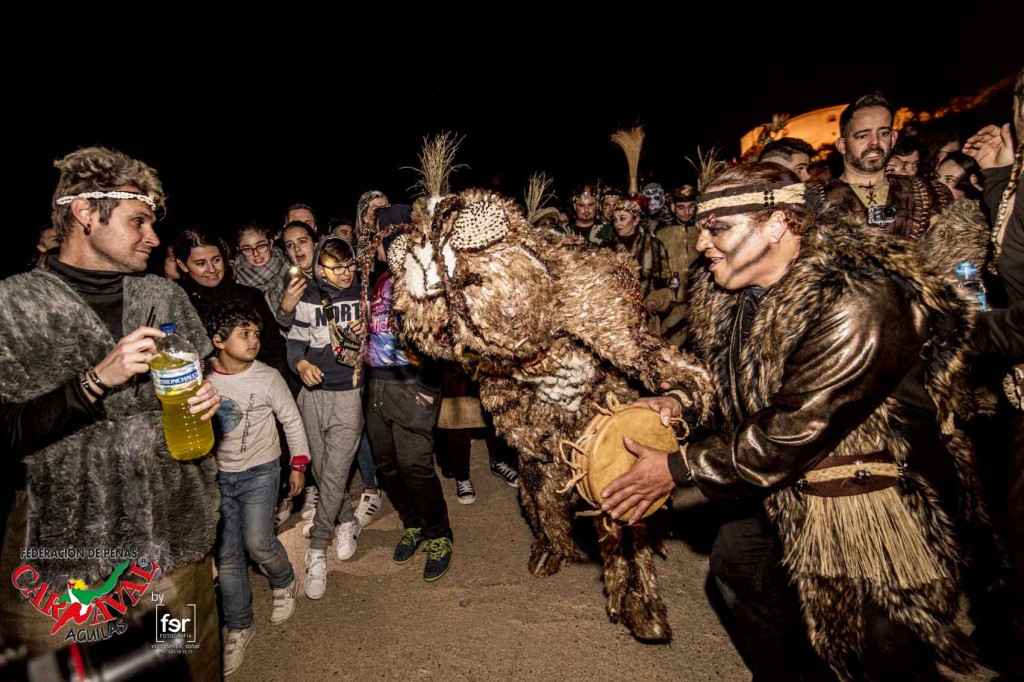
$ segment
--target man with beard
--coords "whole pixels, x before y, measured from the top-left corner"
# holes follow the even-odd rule
[[[585,184],[576,188],[571,197],[573,212],[576,219],[564,229],[568,234],[582,237],[591,246],[604,246],[609,244],[615,231],[598,221],[598,192],[594,186],[589,184]]]
[[[835,143],[836,149],[843,157],[844,170],[839,179],[819,186],[824,198],[838,204],[855,217],[862,217],[866,225],[887,234],[915,240],[929,227],[931,219],[953,200],[949,191],[939,183],[913,176],[885,175],[885,169],[899,134],[893,127],[893,108],[887,99],[877,92],[857,98],[846,107],[840,117],[840,136]]]

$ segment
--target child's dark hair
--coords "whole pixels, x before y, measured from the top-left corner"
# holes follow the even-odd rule
[[[226,341],[235,328],[246,324],[258,328],[262,328],[262,320],[257,310],[247,303],[236,301],[228,301],[215,307],[207,317],[205,321],[206,330],[211,339],[215,336],[219,336],[222,342]]]
[[[347,242],[339,238],[333,238],[325,241],[321,247],[320,256],[321,266],[323,257],[326,256],[332,259],[338,263],[344,263],[354,259],[354,252],[352,246]]]

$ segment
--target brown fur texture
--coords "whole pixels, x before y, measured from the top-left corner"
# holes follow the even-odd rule
[[[626,254],[588,249],[581,239],[543,233],[528,224],[516,204],[492,192],[469,191],[440,200],[431,214],[418,202],[403,244],[388,253],[408,254],[403,261],[388,263],[395,273],[395,311],[402,315],[403,335],[421,351],[438,358],[458,360],[479,383],[482,406],[493,414],[495,427],[520,454],[520,500],[535,537],[528,567],[537,576],[555,574],[563,561],[584,557],[571,534],[575,500],[561,491],[573,473],[558,457],[560,441],[575,439],[609,393],[625,404],[639,395],[630,380],[653,392],[665,381],[692,395],[694,417],[701,420],[710,414],[711,385],[708,374],[691,356],[661,343],[644,330],[636,262]],[[658,593],[650,543],[645,527],[625,528],[602,516],[597,521],[610,619],[625,624],[640,641],[669,641],[671,634],[664,605]],[[441,278],[427,297],[429,267]]]
[[[915,250],[940,272],[952,278],[958,264],[967,261],[972,262],[981,272],[992,257],[991,230],[977,202],[969,199],[959,199],[948,206],[939,214],[931,228],[926,231],[915,245]]]
[[[938,423],[959,475],[961,505],[974,523],[985,525],[970,445],[954,422],[967,368],[964,361],[972,321],[966,304],[951,285],[916,255],[909,244],[845,225],[840,228],[813,227],[803,237],[799,256],[757,311],[748,340],[742,349],[737,389],[751,415],[766,405],[781,385],[786,359],[817,319],[851,289],[869,287],[886,277],[900,282],[929,322],[929,342],[923,351],[926,389],[936,405]],[[943,577],[924,584],[901,586],[887,567],[881,579],[825,576],[822,564],[843,565],[842,549],[877,540],[838,533],[833,548],[840,555],[823,557],[807,551],[805,533],[810,500],[794,486],[776,492],[766,499],[766,508],[784,543],[786,564],[797,587],[813,646],[841,677],[849,678],[862,648],[862,605],[872,601],[935,648],[943,662],[961,671],[971,665],[965,638],[953,623],[958,607],[960,554],[950,522],[927,484],[906,467],[910,452],[900,431],[900,404],[889,398],[838,445],[830,455],[849,455],[887,448],[901,467],[898,494],[942,570]],[[728,342],[737,296],[716,287],[707,271],[697,275],[691,295],[691,321],[696,351],[708,362],[720,392],[728,385]],[[734,422],[730,402],[720,393],[720,404],[727,422]]]

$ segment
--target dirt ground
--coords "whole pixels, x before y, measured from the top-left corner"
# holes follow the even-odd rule
[[[475,504],[458,504],[454,480],[442,479],[455,538],[452,568],[446,576],[430,585],[422,580],[424,553],[402,567],[392,563],[391,553],[402,532],[399,518],[388,502],[360,536],[357,554],[348,561],[338,561],[329,547],[327,594],[317,603],[300,594],[303,559],[308,541],[301,536],[299,515],[293,516],[280,533],[301,581],[295,615],[280,627],[269,624],[271,593],[265,577],[252,572],[256,631],[241,668],[229,679],[233,681],[358,680],[559,680],[747,680],[751,678],[705,596],[709,534],[705,531],[679,532],[666,542],[668,557],[655,562],[675,637],[669,645],[645,645],[634,640],[623,626],[611,624],[605,614],[598,562],[571,564],[549,578],[534,578],[526,568],[532,535],[520,511],[515,490],[490,473],[484,442],[474,441],[471,475],[478,494]],[[956,680],[990,680],[994,676],[986,671]],[[687,519],[692,527],[708,526],[699,515]]]

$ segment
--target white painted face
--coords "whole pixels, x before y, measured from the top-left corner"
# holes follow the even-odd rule
[[[442,294],[444,290],[440,271],[438,265],[434,259],[434,252],[433,245],[427,240],[425,243],[411,246],[406,254],[405,263],[405,280],[408,290],[413,298],[419,300],[435,297]],[[455,254],[450,245],[446,244],[442,249],[442,256],[447,273],[450,278],[455,273],[456,259]]]

